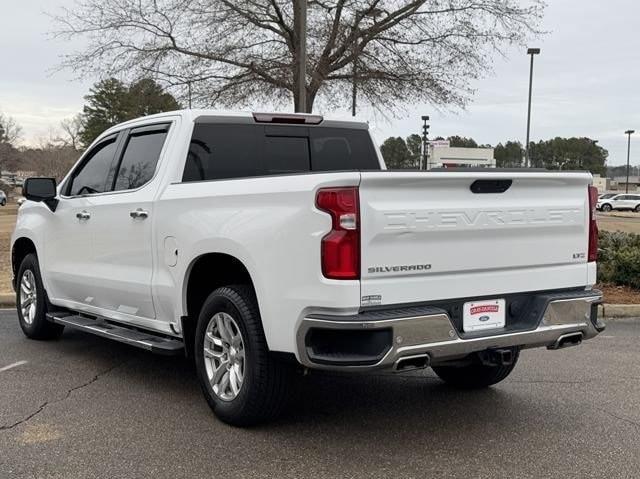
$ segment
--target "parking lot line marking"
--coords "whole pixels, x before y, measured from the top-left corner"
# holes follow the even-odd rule
[[[3,372],[11,369],[28,363],[28,361],[24,360],[22,360],[1,368],[0,367],[0,372]]]

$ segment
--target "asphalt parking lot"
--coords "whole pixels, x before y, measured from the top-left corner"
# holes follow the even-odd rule
[[[638,477],[640,455],[640,320],[612,321],[603,335],[579,347],[559,351],[533,350],[523,352],[519,366],[505,382],[485,391],[461,392],[445,387],[430,371],[421,374],[355,376],[312,374],[300,379],[295,402],[278,422],[250,430],[234,429],[215,420],[200,393],[189,361],[156,356],[79,332],[66,331],[59,341],[39,342],[24,339],[12,311],[0,311],[0,478],[21,478],[308,477],[608,477]]]

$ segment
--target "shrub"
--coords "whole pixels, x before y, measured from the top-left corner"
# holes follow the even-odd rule
[[[599,244],[600,250],[599,254],[598,277],[599,282],[630,286],[634,288],[640,289],[640,235],[618,232],[611,232],[601,231],[599,237]]]

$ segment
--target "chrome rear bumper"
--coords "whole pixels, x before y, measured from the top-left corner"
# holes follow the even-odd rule
[[[376,311],[347,317],[320,315],[310,315],[304,318],[297,332],[298,357],[302,364],[310,368],[323,369],[363,371],[372,369],[393,368],[403,358],[428,355],[428,364],[435,364],[465,357],[471,353],[492,349],[515,347],[524,348],[547,347],[552,350],[562,347],[565,337],[569,346],[594,337],[604,329],[604,324],[597,319],[597,305],[602,301],[602,294],[595,290],[576,293],[572,296],[565,293],[550,295],[535,327],[525,330],[504,328],[500,330],[471,335],[459,332],[444,309],[429,307],[420,307],[391,311]],[[375,331],[387,331],[388,345],[372,360],[359,361],[355,358],[338,354],[334,360],[321,357],[315,353],[309,339],[313,331],[343,333],[368,335]]]

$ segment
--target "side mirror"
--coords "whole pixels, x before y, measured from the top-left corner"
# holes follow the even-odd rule
[[[25,180],[23,185],[22,194],[27,200],[39,202],[43,202],[54,212],[59,201],[56,198],[57,195],[56,180],[52,178],[32,177]]]

